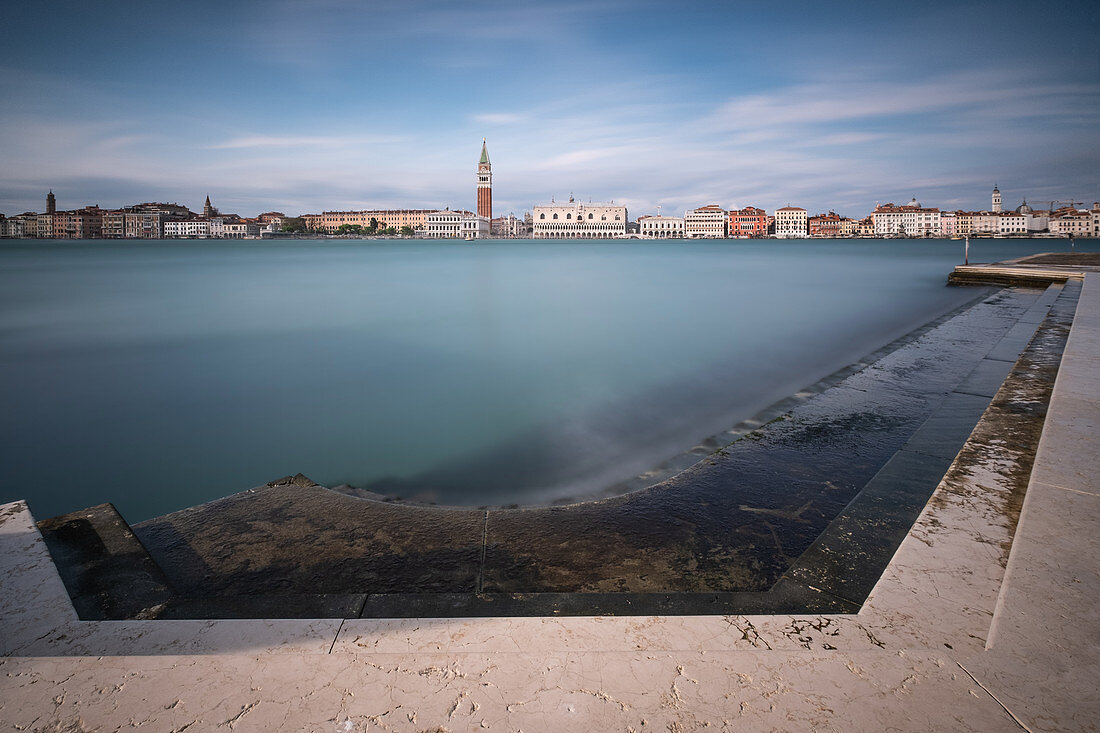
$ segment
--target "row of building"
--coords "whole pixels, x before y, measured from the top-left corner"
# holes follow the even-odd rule
[[[644,215],[630,222],[626,206],[614,203],[581,203],[571,195],[567,202],[536,206],[523,217],[492,217],[492,168],[484,139],[477,169],[477,211],[442,209],[375,209],[301,214],[292,221],[280,212],[268,212],[252,218],[220,213],[207,198],[201,216],[177,204],[146,203],[115,210],[102,210],[96,205],[73,211],[57,211],[54,193],[48,193],[46,214],[29,212],[8,218],[0,216],[0,236],[24,238],[153,238],[168,237],[244,239],[275,235],[285,229],[326,234],[393,233],[432,238],[480,239],[485,237],[554,239],[673,238],[803,238],[1013,236],[1048,235],[1078,237],[1100,237],[1100,202],[1085,211],[1074,207],[1082,202],[1052,202],[1047,210],[1034,210],[1025,201],[1013,211],[1003,211],[1000,191],[994,186],[989,211],[950,211],[924,206],[915,199],[904,205],[879,204],[869,216],[857,219],[840,216],[832,211],[811,216],[804,207],[786,206],[769,213],[755,206],[728,210],[714,203],[686,211],[683,216]]]
[[[995,188],[991,210],[985,211],[942,210],[924,206],[914,199],[905,205],[879,204],[869,216],[858,219],[843,217],[833,212],[811,216],[804,208],[789,206],[777,209],[772,216],[755,206],[727,211],[715,204],[687,211],[683,217],[665,216],[643,216],[638,218],[638,234],[648,238],[738,238],[755,237],[802,238],[910,237],[1007,236],[1016,237],[1043,234],[1076,237],[1100,237],[1100,203],[1094,203],[1090,210],[1082,210],[1070,205],[1043,210],[1033,209],[1024,201],[1016,210],[1001,210],[999,192]]]
[[[241,217],[235,214],[220,214],[207,197],[202,215],[191,212],[187,207],[173,203],[144,203],[117,209],[102,209],[98,206],[86,206],[77,210],[57,211],[55,194],[51,190],[47,196],[45,213],[27,212],[10,217],[0,216],[0,237],[58,239],[156,239],[168,237],[243,239],[258,238],[265,232],[278,232],[286,218],[281,212],[269,212],[256,217]]]

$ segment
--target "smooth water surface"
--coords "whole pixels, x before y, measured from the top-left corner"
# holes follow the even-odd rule
[[[110,500],[131,523],[300,472],[325,485],[345,484],[446,504],[525,504],[589,495],[639,473],[976,296],[975,289],[945,287],[946,275],[963,258],[961,241],[841,241],[595,242],[509,241],[466,243],[316,240],[283,242],[169,241],[149,243],[14,241],[0,242],[0,426],[0,502],[25,497],[40,519]],[[975,240],[970,261],[992,261],[1065,247],[1064,241]]]

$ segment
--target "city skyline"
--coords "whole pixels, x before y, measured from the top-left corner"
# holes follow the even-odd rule
[[[807,3],[774,8],[690,2],[672,14],[657,4],[616,2],[519,6],[495,3],[398,5],[333,1],[319,4],[191,4],[186,15],[153,6],[136,17],[124,3],[12,8],[10,25],[24,29],[0,50],[0,159],[0,213],[40,210],[44,190],[53,189],[64,208],[94,203],[108,208],[146,200],[176,201],[192,207],[208,194],[225,210],[251,216],[272,209],[295,213],[340,209],[407,207],[475,209],[472,172],[479,139],[488,138],[494,165],[493,212],[519,214],[554,198],[621,202],[632,214],[679,212],[709,203],[772,210],[790,204],[816,211],[867,212],[878,202],[918,199],[943,208],[982,209],[993,182],[1005,193],[1005,205],[1095,197],[1100,159],[1100,59],[1094,45],[1098,11],[1083,2],[1060,6],[1056,22],[1036,22],[1033,8],[1016,2],[889,8],[850,3],[824,15]],[[111,41],[119,27],[127,34],[124,44]]]

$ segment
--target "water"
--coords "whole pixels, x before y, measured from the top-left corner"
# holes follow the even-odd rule
[[[299,472],[327,486],[342,483],[443,504],[525,504],[591,494],[647,469],[975,296],[972,289],[945,287],[946,275],[962,258],[962,241],[842,241],[382,243],[326,240],[294,242],[0,242],[0,502],[25,497],[37,516],[46,517],[111,500],[131,523]],[[975,240],[970,261],[992,261],[1066,246],[1064,242]]]

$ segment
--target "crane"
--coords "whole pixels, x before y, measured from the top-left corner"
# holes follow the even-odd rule
[[[1073,201],[1051,201],[1049,211],[1052,212],[1056,210],[1056,205],[1060,205],[1064,206],[1075,207],[1083,204],[1083,202]]]

